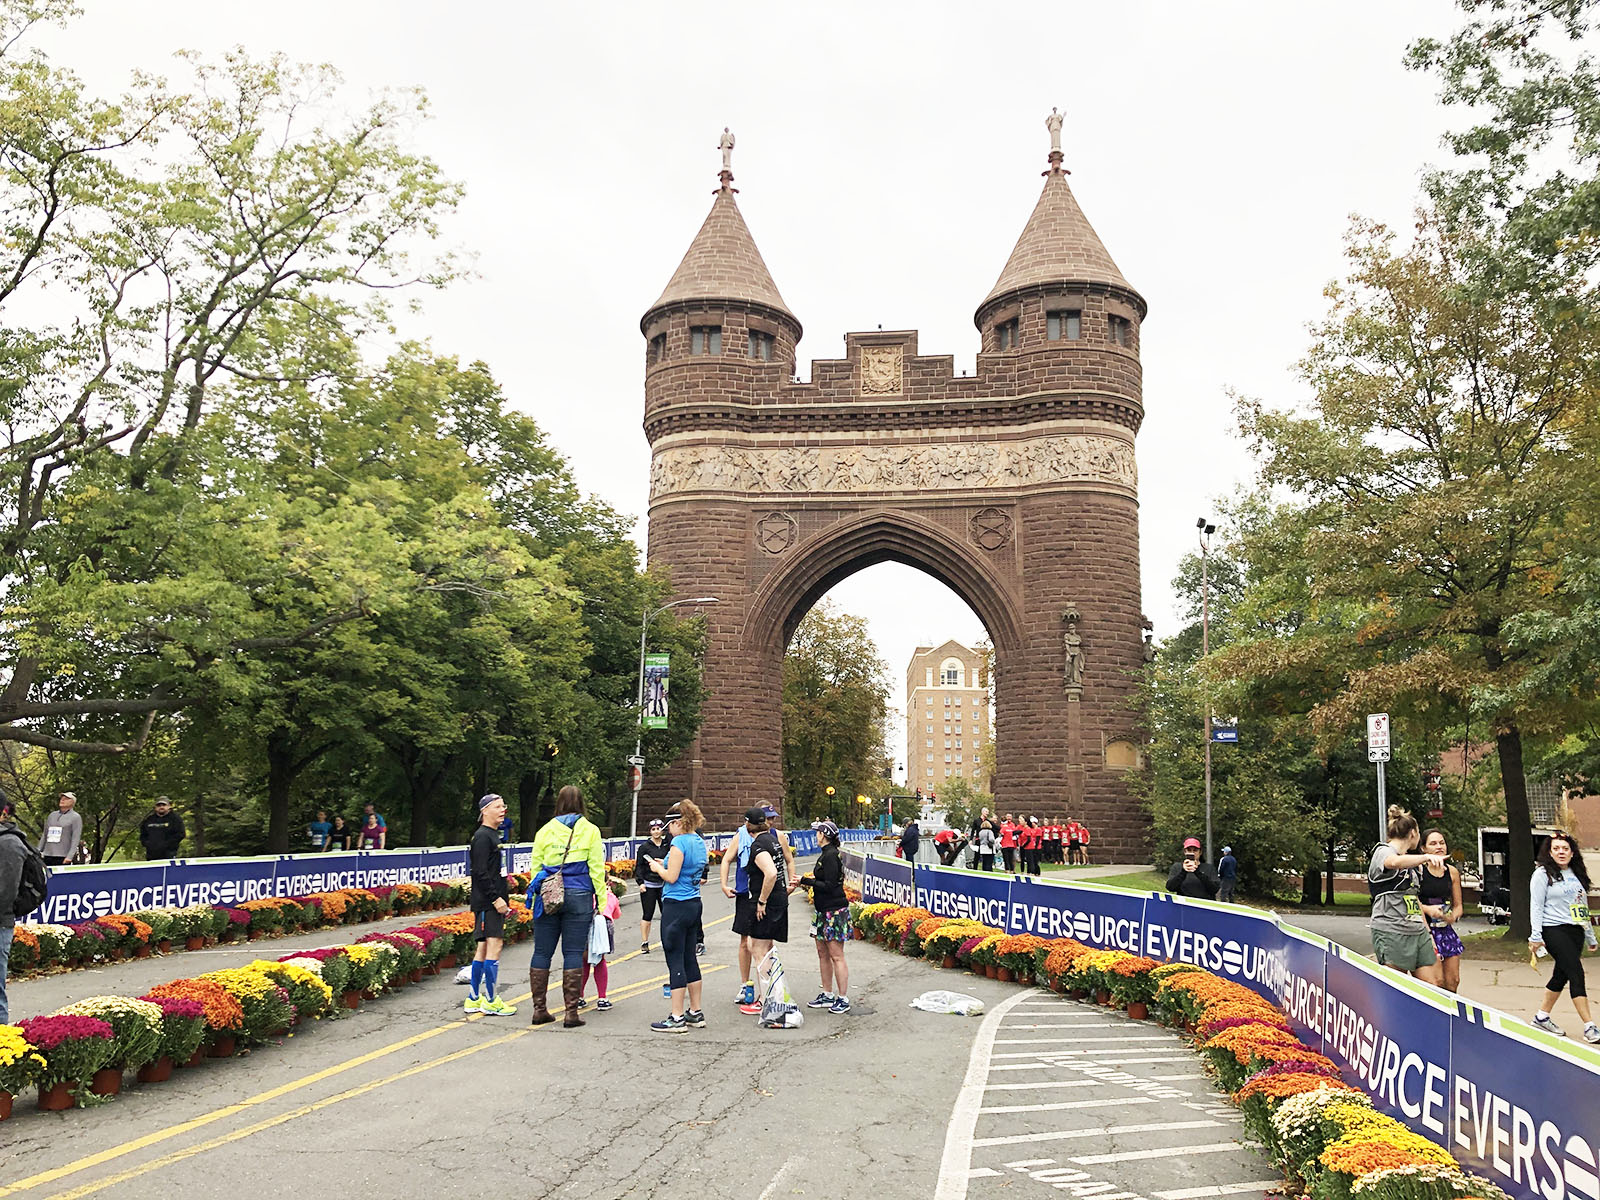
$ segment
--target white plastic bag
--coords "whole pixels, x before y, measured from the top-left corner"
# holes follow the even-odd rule
[[[757,1001],[761,1006],[758,1022],[762,1028],[783,1029],[800,1028],[803,1024],[803,1013],[788,991],[783,966],[775,951],[770,949],[757,966],[755,986]]]
[[[984,1014],[985,1006],[980,999],[965,994],[949,991],[940,990],[925,992],[909,1003],[910,1007],[934,1013],[968,1016],[978,1016]]]
[[[611,940],[608,920],[603,915],[596,913],[592,922],[587,951],[587,962],[591,965],[595,965],[612,952]]]

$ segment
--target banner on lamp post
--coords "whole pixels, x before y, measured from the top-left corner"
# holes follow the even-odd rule
[[[669,654],[649,654],[645,656],[644,677],[644,705],[642,726],[646,729],[666,729],[668,722],[668,701],[670,658]]]

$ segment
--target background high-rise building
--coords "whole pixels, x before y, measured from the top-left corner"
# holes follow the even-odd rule
[[[989,722],[986,681],[982,677],[982,659],[977,652],[952,639],[937,647],[917,647],[906,672],[906,786],[927,793],[936,791],[951,779],[962,778],[981,788],[983,766],[978,756]]]

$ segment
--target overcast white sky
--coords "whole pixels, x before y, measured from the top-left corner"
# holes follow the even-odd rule
[[[133,68],[177,73],[168,56],[180,47],[214,54],[235,45],[340,67],[356,104],[370,89],[420,84],[434,110],[418,141],[468,192],[446,240],[476,256],[476,277],[431,298],[404,331],[465,359],[481,358],[569,457],[581,485],[644,523],[649,452],[641,429],[643,348],[637,321],[668,279],[712,202],[721,127],[733,127],[739,203],[783,296],[806,328],[800,360],[841,356],[846,330],[919,328],[922,353],[951,353],[969,371],[979,342],[971,314],[994,282],[1038,195],[1048,142],[1042,119],[1059,105],[1072,187],[1113,257],[1151,306],[1142,339],[1147,419],[1139,438],[1144,605],[1162,638],[1176,628],[1169,583],[1203,513],[1250,475],[1248,455],[1233,437],[1228,388],[1291,405],[1304,396],[1292,369],[1335,275],[1349,213],[1408,225],[1423,165],[1444,160],[1433,80],[1400,67],[1409,40],[1450,30],[1460,19],[1446,0],[1354,0],[1311,4],[1196,2],[832,3],[734,8],[721,4],[422,3],[417,0],[278,0],[270,5],[179,0],[85,0],[85,19],[42,41],[100,92],[119,91]],[[896,680],[917,643],[982,637],[976,617],[945,587],[907,568],[880,565],[841,584],[831,598],[868,618]]]

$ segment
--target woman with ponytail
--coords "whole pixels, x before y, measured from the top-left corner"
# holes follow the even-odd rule
[[[1417,821],[1397,805],[1388,807],[1387,841],[1376,846],[1369,861],[1368,880],[1372,906],[1369,927],[1378,963],[1407,972],[1424,982],[1439,985],[1443,979],[1427,917],[1443,917],[1442,907],[1421,902],[1419,868],[1427,864],[1437,869],[1445,866],[1445,855],[1415,853],[1420,838]]]

